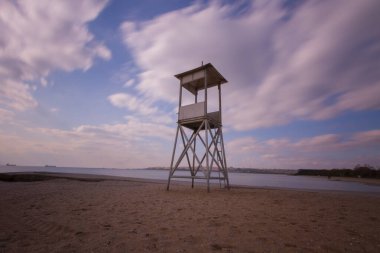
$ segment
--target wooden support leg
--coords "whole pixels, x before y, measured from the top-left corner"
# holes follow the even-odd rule
[[[206,143],[205,148],[206,146],[206,160],[207,178],[207,191],[210,192],[210,177],[211,169],[209,165],[209,154],[208,137],[208,131],[209,125],[207,119],[205,122],[205,139]]]
[[[221,139],[221,143],[223,155],[224,163],[224,172],[227,183],[227,189],[230,190],[229,180],[228,173],[228,169],[226,161],[226,155],[224,146],[224,142],[222,128],[220,128]]]
[[[169,190],[170,182],[172,174],[174,160],[176,147],[178,135],[179,129],[179,124],[177,127],[176,134],[175,138],[173,151],[172,156],[170,169],[169,173],[167,186],[167,190]]]

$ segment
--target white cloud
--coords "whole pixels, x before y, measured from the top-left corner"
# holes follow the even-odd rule
[[[332,147],[339,143],[339,136],[336,134],[323,134],[325,135],[321,135],[309,138],[305,138],[293,144],[294,146],[298,148],[302,148],[303,150],[308,149],[313,149],[311,150],[320,149],[327,149]]]
[[[48,85],[48,80],[47,82],[46,78],[41,78],[40,81],[41,85],[45,87]]]
[[[351,143],[351,145],[355,145],[356,143],[363,144],[371,144],[379,146],[380,142],[380,129],[375,129],[377,130],[372,130],[358,133],[353,136],[353,143]]]
[[[175,121],[173,117],[175,114],[172,112],[165,112],[161,110],[156,106],[152,105],[152,100],[143,96],[139,97],[139,96],[126,93],[118,93],[108,96],[109,102],[116,107],[120,108],[124,108],[128,109],[129,113],[124,119],[131,120],[138,119],[142,121],[148,122],[153,125],[153,123],[157,127],[165,127],[168,125],[172,125]]]
[[[133,79],[129,79],[129,80],[125,82],[123,86],[126,87],[131,87],[135,82],[135,80]]]
[[[71,71],[77,69],[87,70],[92,66],[96,58],[110,59],[112,53],[103,44],[94,40],[94,36],[89,32],[87,24],[96,18],[107,2],[106,0],[86,0],[78,2],[74,0],[60,1],[40,0],[42,1],[0,1],[0,28],[2,35],[0,39],[0,101],[1,105],[16,110],[24,110],[35,107],[37,103],[33,97],[30,82],[39,82],[43,86],[47,85],[46,77],[54,70]]]
[[[259,149],[258,142],[255,138],[251,137],[246,137],[244,138],[238,138],[228,142],[228,149],[233,150],[238,150],[242,152],[243,153],[251,153]]]
[[[111,103],[113,105],[120,108],[126,108],[131,111],[141,113],[139,114],[146,115],[152,114],[156,112],[157,112],[157,108],[151,106],[149,102],[146,99],[145,101],[127,93],[118,93],[111,95],[107,98]]]
[[[54,108],[50,108],[49,111],[53,113],[56,113],[60,111],[59,108],[53,107]]]
[[[31,93],[31,87],[25,83],[16,81],[12,79],[2,79],[0,76],[0,83],[1,81],[0,90],[0,106],[2,105],[14,110],[21,111],[37,106],[37,101],[33,97]]]
[[[4,163],[8,162],[12,163],[33,165],[54,164],[58,166],[108,167],[127,168],[157,166],[168,166],[170,159],[172,139],[174,134],[174,129],[169,127],[142,121],[137,118],[130,118],[125,124],[83,125],[77,127],[69,130],[65,130],[53,128],[28,128],[26,133],[19,133],[15,135],[8,133],[0,132],[0,143],[5,143],[8,145],[0,145],[0,162]]]
[[[250,167],[279,168],[297,169],[302,168],[322,168],[345,167],[350,168],[359,163],[368,163],[376,166],[380,166],[380,129],[354,133],[347,137],[336,134],[326,134],[304,138],[297,140],[292,140],[284,138],[274,139],[259,141],[251,137],[247,138],[238,138],[228,142],[226,146],[227,156],[234,166]],[[347,158],[347,153],[353,154]]]
[[[380,21],[378,13],[380,2],[375,0],[366,0],[360,1],[351,0],[347,1],[306,1],[293,10],[285,10],[279,1],[253,1],[251,7],[242,15],[233,15],[236,10],[232,5],[224,5],[214,1],[205,6],[198,2],[187,8],[170,12],[145,22],[125,22],[121,26],[124,42],[128,48],[132,50],[136,63],[141,69],[138,79],[137,89],[148,98],[176,103],[178,98],[178,83],[173,75],[200,65],[200,61],[212,62],[231,83],[223,86],[225,117],[225,123],[238,130],[246,130],[284,124],[297,119],[321,120],[330,118],[348,110],[380,109],[380,101],[378,97],[380,82],[380,31],[377,26]]]
[[[3,123],[10,122],[14,115],[14,113],[8,110],[7,110],[0,108],[0,124]]]
[[[131,117],[126,123],[122,124],[112,124],[114,125],[107,124],[99,126],[83,125],[78,127],[74,129],[76,133],[95,134],[97,135],[101,134],[106,137],[113,137],[117,138],[121,137],[138,141],[143,139],[156,138],[166,140],[173,139],[174,129],[163,125],[157,125],[153,123],[141,121],[140,119]]]

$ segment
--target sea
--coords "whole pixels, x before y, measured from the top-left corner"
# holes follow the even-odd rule
[[[298,189],[296,190],[337,191],[352,192],[375,193],[380,193],[380,185],[367,184],[358,182],[351,182],[334,180],[330,180],[326,177],[308,176],[300,176],[280,174],[239,173],[229,173],[230,186],[269,188]],[[169,171],[161,169],[122,169],[100,168],[82,168],[68,167],[24,166],[0,166],[0,173],[15,172],[43,172],[66,173],[100,175],[114,176],[132,178],[160,180],[167,180]],[[188,175],[189,171],[178,171],[179,175]],[[215,184],[220,184],[219,180],[212,180],[211,182]],[[188,179],[173,179],[171,180],[188,181]],[[196,180],[196,182],[205,182],[205,180]],[[212,176],[218,176],[216,174]]]

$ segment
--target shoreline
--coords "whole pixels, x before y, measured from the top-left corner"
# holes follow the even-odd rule
[[[331,177],[330,180],[335,181],[353,182],[365,184],[367,185],[380,186],[380,179],[376,178],[364,178],[346,177]]]
[[[164,183],[164,180],[154,179],[135,178],[131,177],[114,176],[94,174],[71,173],[67,173],[63,172],[62,173],[54,172],[41,172],[35,171],[37,172],[14,172],[0,173],[0,182],[2,175],[6,175],[15,176],[15,182],[26,182],[22,179],[28,180],[28,177],[39,176],[39,175],[47,177],[46,179],[38,180],[31,180],[34,181],[41,181],[46,180],[63,179],[73,180],[86,181],[104,181],[108,180],[115,181],[131,181],[135,182],[154,183]],[[2,181],[7,181],[6,179]]]
[[[126,169],[104,168],[87,168],[65,167],[51,167],[52,169],[57,168],[59,169],[64,168],[70,169],[83,170],[83,172],[76,171],[72,171],[64,172],[59,171],[29,170],[32,168],[45,168],[47,167],[35,166],[16,166],[23,168],[28,168],[27,170],[15,171],[2,171],[0,170],[0,174],[5,173],[33,173],[56,174],[85,175],[105,177],[111,177],[130,178],[134,180],[159,180],[166,181],[168,178],[162,179],[151,179],[139,177],[135,177],[127,175],[118,175],[112,176],[112,174],[106,175],[109,173],[99,173],[98,169],[99,170],[108,170],[112,171],[116,170],[127,171],[131,170],[132,171],[167,171],[164,169],[152,169],[148,168],[138,169]],[[380,187],[380,179],[374,178],[364,178],[342,177],[332,177],[328,180],[334,182],[344,182],[357,183],[370,186],[376,186]],[[238,175],[242,175],[246,174],[253,175],[257,174],[258,175],[290,176],[296,178],[296,177],[315,178],[323,180],[328,178],[324,176],[316,176],[289,174],[267,173],[251,173],[233,172],[232,170],[231,174]],[[240,184],[235,186],[239,187],[244,185]],[[6,166],[4,165],[0,167],[0,169]],[[295,187],[295,189],[300,189],[299,187]],[[88,173],[84,171],[90,171]],[[304,188],[307,190],[310,188]],[[283,188],[282,186],[278,188]],[[292,187],[288,189],[293,189]],[[374,192],[378,192],[377,190]],[[251,186],[247,185],[249,187]]]
[[[49,180],[60,179],[74,180],[90,182],[113,181],[119,181],[143,183],[150,184],[148,183],[166,185],[168,180],[140,178],[117,176],[102,175],[96,174],[69,173],[61,172],[37,172],[22,172],[0,173],[0,182],[29,182]],[[265,186],[232,185],[231,183],[230,188],[239,189],[247,189],[251,190],[260,189],[264,190],[295,191],[317,193],[337,193],[355,195],[373,195],[377,197],[378,193],[374,192],[347,191],[347,190],[312,189],[302,188],[281,187]],[[184,181],[172,180],[170,185],[180,185],[187,186],[191,189],[190,181]],[[207,183],[198,181],[193,188],[201,187],[205,187]],[[218,187],[219,183],[211,183],[212,189],[222,189],[229,190],[227,189]],[[8,175],[15,179],[8,180],[4,180],[3,175]],[[336,180],[335,178],[329,180],[336,181],[345,181],[343,180]],[[353,181],[348,182],[364,183],[365,182]],[[47,177],[42,179],[37,178],[40,176]],[[376,186],[380,186],[380,184],[373,184]],[[36,176],[36,180],[32,178]]]

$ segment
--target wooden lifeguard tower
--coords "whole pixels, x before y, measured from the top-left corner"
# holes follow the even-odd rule
[[[180,81],[179,98],[179,106],[177,126],[167,186],[168,191],[170,184],[172,178],[184,178],[191,179],[193,189],[195,179],[206,180],[208,192],[210,189],[210,180],[219,180],[219,185],[229,188],[229,183],[222,128],[221,88],[222,84],[227,83],[227,81],[216,69],[212,64],[208,63],[197,68],[175,75]],[[209,112],[208,101],[208,89],[215,87],[217,85],[218,93],[218,98],[211,101],[218,101],[218,111]],[[182,106],[182,102],[183,88],[189,92],[194,96],[194,103]],[[183,144],[183,150],[176,159],[176,150],[179,139],[179,132],[181,135],[181,140]],[[184,172],[183,168],[179,169],[179,166],[185,156],[190,173]],[[198,92],[204,92],[204,101],[198,102]]]

